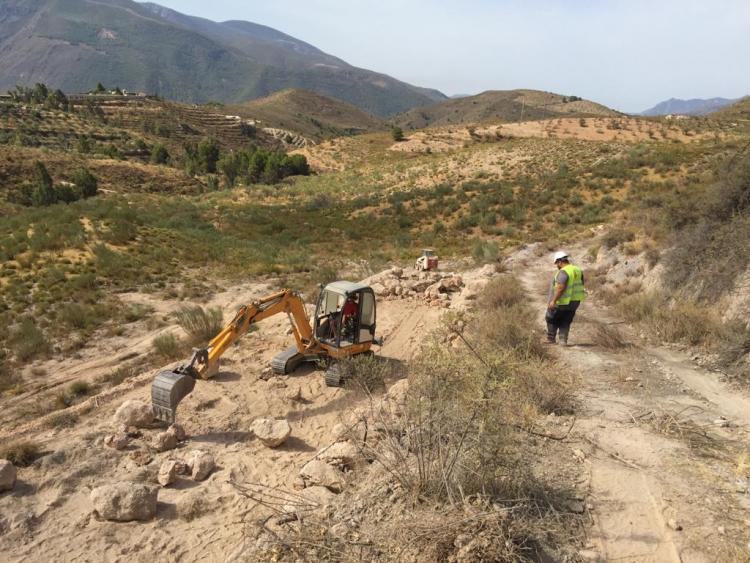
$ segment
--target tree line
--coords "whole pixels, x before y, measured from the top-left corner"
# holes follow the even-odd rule
[[[61,183],[56,186],[43,162],[35,161],[34,166],[33,180],[20,186],[17,195],[8,199],[14,203],[31,207],[43,207],[59,203],[71,203],[78,200],[92,197],[98,194],[98,179],[87,170],[82,168],[73,173],[70,182]]]

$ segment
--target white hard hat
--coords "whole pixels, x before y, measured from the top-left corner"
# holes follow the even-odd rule
[[[554,255],[554,261],[555,263],[560,260],[568,258],[568,254],[564,251],[556,251]]]

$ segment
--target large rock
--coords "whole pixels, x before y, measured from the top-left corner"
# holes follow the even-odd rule
[[[153,439],[152,444],[155,449],[159,452],[167,451],[176,448],[178,444],[178,440],[175,432],[167,431],[158,433]]]
[[[131,521],[135,520],[144,521],[152,519],[156,514],[158,491],[158,487],[136,483],[124,482],[119,484],[100,486],[91,491],[90,498],[95,512],[103,519],[115,521]]]
[[[206,479],[215,467],[215,463],[213,457],[207,452],[200,450],[194,450],[187,459],[187,464],[190,468],[192,478],[197,481],[201,481]]]
[[[0,492],[12,490],[15,484],[17,476],[17,471],[13,464],[9,460],[0,459]]]
[[[381,282],[376,282],[371,285],[371,289],[372,289],[376,296],[381,297],[388,295],[389,291]]]
[[[283,444],[291,434],[291,428],[289,424],[286,420],[279,420],[267,418],[257,419],[253,424],[252,428],[255,434],[262,443],[267,447],[274,448]]]
[[[160,485],[167,486],[175,482],[178,470],[178,462],[174,460],[166,460],[160,467],[157,479]]]
[[[320,459],[313,459],[304,466],[300,471],[300,475],[304,480],[307,486],[320,485],[336,493],[342,492],[345,482],[343,473]]]
[[[301,491],[295,499],[288,502],[284,505],[283,510],[287,513],[302,514],[314,512],[320,510],[324,510],[335,500],[335,495],[327,488],[320,486],[312,486]]]
[[[153,421],[153,412],[151,406],[137,400],[129,400],[122,403],[115,413],[114,420],[117,423],[140,428],[149,426]]]
[[[118,432],[114,434],[109,435],[104,438],[104,442],[105,446],[118,450],[124,450],[130,443],[130,437],[126,433],[122,432]]]
[[[176,438],[180,442],[184,441],[188,438],[186,432],[182,426],[177,423],[173,423],[167,430],[167,432],[172,433]]]

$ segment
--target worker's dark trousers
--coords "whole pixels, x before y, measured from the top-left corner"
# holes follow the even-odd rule
[[[567,341],[570,328],[580,303],[579,301],[571,301],[570,304],[557,306],[554,310],[548,310],[545,317],[547,324],[547,337],[549,342],[555,342],[559,331],[560,340]]]

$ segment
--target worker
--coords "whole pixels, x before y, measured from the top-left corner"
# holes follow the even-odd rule
[[[342,326],[346,333],[353,334],[354,330],[354,326],[356,322],[358,314],[358,294],[354,293],[354,294],[347,296],[345,303],[342,310]]]
[[[585,298],[584,277],[582,270],[577,266],[570,263],[569,255],[563,251],[559,251],[554,254],[554,262],[558,270],[553,279],[550,290],[546,316],[547,326],[547,340],[550,344],[555,342],[559,332],[559,343],[567,347],[570,327],[580,304]]]

